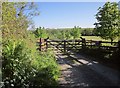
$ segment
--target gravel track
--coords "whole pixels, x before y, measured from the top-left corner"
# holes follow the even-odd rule
[[[119,82],[114,82],[110,80],[106,77],[100,74],[97,71],[90,68],[88,64],[87,66],[86,63],[85,60],[81,61],[77,61],[75,58],[71,57],[68,55],[66,55],[61,52],[57,50],[57,52],[55,49],[55,53],[56,55],[57,61],[60,67],[61,75],[59,78],[59,84],[60,86],[64,86],[70,88],[70,87],[74,87],[76,88],[76,86],[81,88],[82,87],[98,87],[103,88],[103,87],[107,88],[105,87],[112,88],[110,87],[117,88],[115,87],[120,88]],[[84,59],[85,58],[82,56],[80,57],[79,55],[79,60],[80,58]],[[84,64],[83,62],[84,62],[85,62]],[[99,69],[98,67],[97,69]]]

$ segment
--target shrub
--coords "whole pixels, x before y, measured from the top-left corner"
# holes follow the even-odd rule
[[[4,87],[7,88],[5,87],[10,87],[14,86],[15,87],[20,86],[18,87],[27,86],[25,85],[29,84],[29,79],[30,77],[35,75],[34,69],[32,67],[31,63],[32,59],[30,53],[30,51],[26,49],[23,42],[18,42],[10,41],[6,41],[8,42],[4,43],[3,48],[3,55],[2,60],[3,58],[2,67],[3,68],[2,71],[3,77]]]
[[[36,53],[32,51],[26,47],[25,43],[18,41],[20,42],[12,41],[14,40],[10,40],[3,43],[3,54],[2,58],[3,62],[2,61],[3,67],[2,66],[3,83],[4,84],[3,88],[14,87],[26,88],[28,86],[35,86],[35,85],[43,87],[44,85],[46,86],[55,85],[58,77],[59,75],[59,70],[54,57],[54,54],[51,53],[51,51],[45,52],[47,53],[42,53],[38,54],[36,51]],[[34,54],[34,58],[33,56]]]
[[[46,51],[48,52],[44,52],[40,53],[40,54],[37,59],[37,61],[36,59],[33,63],[35,67],[35,69],[36,67],[38,72],[36,76],[37,77],[35,77],[31,80],[32,82],[31,81],[32,85],[34,85],[47,86],[51,86],[55,85],[53,86],[57,85],[57,84],[56,80],[57,82],[59,75],[59,69],[57,64],[56,63],[55,57],[53,53],[50,51]]]

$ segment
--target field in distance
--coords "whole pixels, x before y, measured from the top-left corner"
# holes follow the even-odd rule
[[[112,41],[110,40],[106,40],[96,36],[81,36],[81,37],[87,39],[85,40],[90,40],[103,41]],[[114,42],[118,42],[119,38],[116,38],[114,41]]]

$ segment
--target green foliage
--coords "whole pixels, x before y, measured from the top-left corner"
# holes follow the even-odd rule
[[[32,3],[23,2],[19,3],[21,2],[18,3],[10,2],[11,3],[7,2],[3,2],[2,5],[2,28],[3,38],[17,38],[19,39],[27,37],[26,30],[27,32],[27,28],[31,25],[31,20],[28,18],[31,18],[31,15],[34,16],[35,15],[30,14],[32,15],[29,14],[32,13],[35,11],[36,13],[36,10],[34,10],[34,7]],[[26,8],[27,10],[27,11],[29,15],[25,14]]]
[[[59,73],[59,69],[57,64],[56,63],[55,57],[53,52],[49,51],[45,52],[41,52],[39,56],[36,61],[33,62],[33,63],[35,67],[39,72],[32,80],[32,84],[36,85],[41,84],[41,86],[49,86],[54,85],[55,87],[56,83],[57,79],[58,81]]]
[[[24,15],[25,16],[28,18],[30,18],[36,16],[40,14],[38,10],[37,4],[36,4],[33,2],[16,2],[18,3],[14,3],[14,7],[18,10],[16,10],[17,12],[17,16],[20,17]],[[26,13],[26,11],[27,11],[27,12]]]
[[[119,23],[120,19],[120,10],[118,8],[118,4],[114,2],[110,3],[111,2],[106,2],[104,6],[101,8],[101,6],[98,10],[100,11],[96,14],[96,18],[98,22],[99,23],[95,23],[96,28],[95,29],[96,34],[99,35],[104,39],[111,39],[112,42],[113,40],[114,39],[120,35],[120,29],[119,31],[120,27],[120,21]]]
[[[47,29],[48,38],[49,37],[52,39],[61,39],[61,30],[53,29]]]
[[[38,28],[34,31],[34,33],[37,39],[38,38],[46,38],[47,37],[47,33],[45,29],[40,27]]]
[[[3,48],[2,62],[2,66],[3,64],[2,70],[3,88],[9,88],[13,87],[16,88],[16,87],[20,88],[24,88],[28,87],[35,86],[35,85],[40,87],[52,85],[56,84],[57,78],[58,80],[59,72],[58,66],[57,64],[53,53],[50,53],[53,51],[49,51],[45,53],[40,53],[40,52],[36,50],[36,39],[33,33],[34,32],[32,32],[28,30],[27,29],[30,24],[28,17],[24,14],[25,8],[30,8],[31,11],[32,9],[30,3],[13,3],[5,2],[3,3],[3,7],[2,9],[4,13],[3,14],[2,12],[3,16],[2,22],[3,20],[2,29],[3,36],[2,40]]]
[[[22,42],[6,41],[3,45],[3,54],[2,61],[3,59],[2,65],[3,63],[2,68],[3,68],[2,71],[3,81],[5,86],[3,87],[7,88],[5,87],[10,87],[14,86],[15,87],[20,86],[18,87],[22,86],[20,87],[26,86],[29,82],[30,77],[32,76],[33,77],[35,73],[34,70],[31,65],[32,58],[30,52],[25,46],[23,42]]]
[[[24,42],[17,42],[10,40],[12,41],[6,41],[3,45],[3,56],[2,58],[3,62],[2,73],[4,85],[5,88],[8,87],[13,87],[11,86],[18,87],[23,87],[23,88],[29,85],[30,86],[35,85],[40,86],[42,86],[47,85],[45,86],[55,85],[59,75],[59,71],[58,66],[56,63],[55,59],[54,54],[49,51],[45,53],[42,53],[38,54],[37,52],[35,53],[29,49],[27,47]]]
[[[71,31],[67,30],[66,29],[65,34],[66,39],[70,39],[71,37],[70,32]]]
[[[91,36],[95,35],[93,30],[95,29],[91,28],[84,28],[83,30],[82,28],[81,35],[84,36]]]
[[[79,38],[81,34],[80,31],[81,33],[81,28],[75,26],[74,28],[64,29],[45,29],[41,28],[41,27],[36,29],[34,32],[34,33],[37,38],[42,37],[43,38],[50,37],[50,39],[63,39],[61,40],[65,39],[78,38]]]
[[[81,37],[80,36],[80,28],[75,26],[71,31],[71,35],[72,35],[74,39],[77,38]]]

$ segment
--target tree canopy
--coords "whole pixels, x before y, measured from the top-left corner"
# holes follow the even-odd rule
[[[99,7],[98,12],[96,15],[97,22],[95,24],[95,33],[104,39],[110,39],[112,41],[120,35],[120,11],[118,7],[118,4],[114,2],[110,3],[112,2],[106,2],[104,6],[103,7]]]
[[[3,38],[6,38],[11,37],[11,38],[15,37],[22,38],[26,36],[27,36],[26,33],[27,29],[31,24],[31,20],[30,18],[34,16],[39,15],[39,13],[38,15],[39,11],[37,13],[37,9],[35,9],[35,5],[33,3],[29,2],[20,2],[16,3],[12,2],[11,3],[7,2],[3,2],[2,5],[2,28]],[[35,14],[30,14],[33,13]]]

